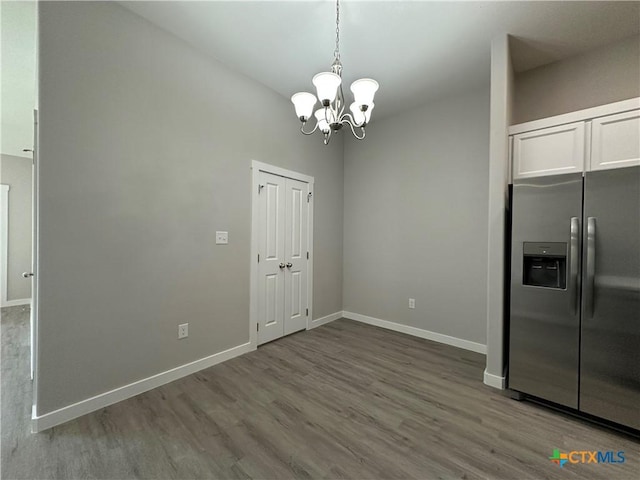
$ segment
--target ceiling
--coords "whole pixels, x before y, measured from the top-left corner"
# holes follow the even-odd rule
[[[640,33],[640,2],[579,2],[569,1],[547,2],[458,2],[368,1],[342,0],[341,5],[341,54],[344,67],[343,76],[346,86],[359,77],[370,77],[380,81],[375,116],[387,116],[436,98],[489,83],[491,39],[502,33],[515,35],[513,62],[517,71],[523,71]],[[335,5],[333,0],[298,1],[124,2],[126,7],[176,35],[232,69],[256,80],[288,98],[297,91],[312,91],[311,78],[316,72],[328,70],[333,58],[335,30]]]

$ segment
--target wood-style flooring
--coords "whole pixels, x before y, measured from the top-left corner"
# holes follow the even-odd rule
[[[2,310],[2,433],[1,474],[3,479],[128,479],[132,478],[183,479],[207,478],[320,479],[328,478],[375,479],[410,478],[420,479],[457,478],[523,479],[527,478],[582,479],[640,478],[640,444],[637,440],[527,402],[518,402],[482,384],[484,359],[482,355],[347,320],[341,320],[267,344],[255,351],[39,434],[30,433],[31,387],[28,375],[28,308],[13,307]],[[548,460],[554,450],[624,450],[625,464],[567,464],[562,468]]]

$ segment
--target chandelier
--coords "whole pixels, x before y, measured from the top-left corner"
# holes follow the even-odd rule
[[[354,97],[354,101],[350,106],[350,113],[345,113],[345,105],[342,87],[342,65],[340,60],[339,41],[340,30],[339,26],[340,18],[340,9],[339,0],[336,0],[336,40],[334,54],[334,61],[329,72],[321,72],[314,76],[312,82],[316,88],[317,96],[307,92],[300,92],[293,95],[291,99],[295,107],[295,112],[302,124],[300,131],[306,135],[311,135],[318,129],[324,136],[324,145],[328,144],[332,134],[336,133],[346,125],[350,127],[352,134],[361,141],[365,136],[365,128],[369,121],[374,107],[373,98],[380,85],[374,80],[369,78],[365,78],[354,81],[350,87]],[[312,113],[316,120],[314,128],[310,131],[305,131],[305,125],[311,117]],[[313,113],[315,105],[319,101],[321,106]]]

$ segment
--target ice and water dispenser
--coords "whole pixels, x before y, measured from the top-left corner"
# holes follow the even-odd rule
[[[567,244],[563,242],[524,242],[523,249],[523,285],[561,289],[566,289],[566,276]]]

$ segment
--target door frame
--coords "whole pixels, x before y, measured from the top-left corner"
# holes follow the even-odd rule
[[[310,327],[313,316],[313,203],[314,177],[279,167],[267,164],[253,159],[251,165],[252,174],[251,215],[251,243],[250,266],[250,318],[249,322],[250,344],[252,350],[257,349],[258,301],[258,257],[259,203],[259,173],[263,172],[300,181],[307,184],[308,231],[307,248],[310,256],[307,273],[307,307],[309,311],[306,327],[307,331]]]
[[[37,399],[38,351],[38,318],[40,306],[39,300],[40,284],[40,164],[39,152],[40,144],[40,119],[38,109],[33,109],[33,161],[31,183],[32,194],[31,201],[31,234],[33,235],[31,249],[31,272],[33,275],[31,278],[31,315],[30,319],[31,327],[31,380],[33,380],[33,407],[35,416],[36,401]]]
[[[0,307],[10,306],[7,304],[8,290],[8,221],[9,205],[8,207],[9,198],[8,194],[10,189],[10,186],[6,184],[0,184],[1,193],[0,208],[0,258],[1,262],[0,269],[1,269],[0,278],[1,285],[0,290]]]
[[[32,256],[31,309],[30,321],[31,333],[31,378],[33,382],[33,411],[35,416],[37,395],[38,351],[38,329],[39,307],[39,258],[40,252],[39,245],[39,203],[40,199],[39,192],[39,113],[38,109],[34,109],[33,113],[34,117],[34,125],[32,162]]]

